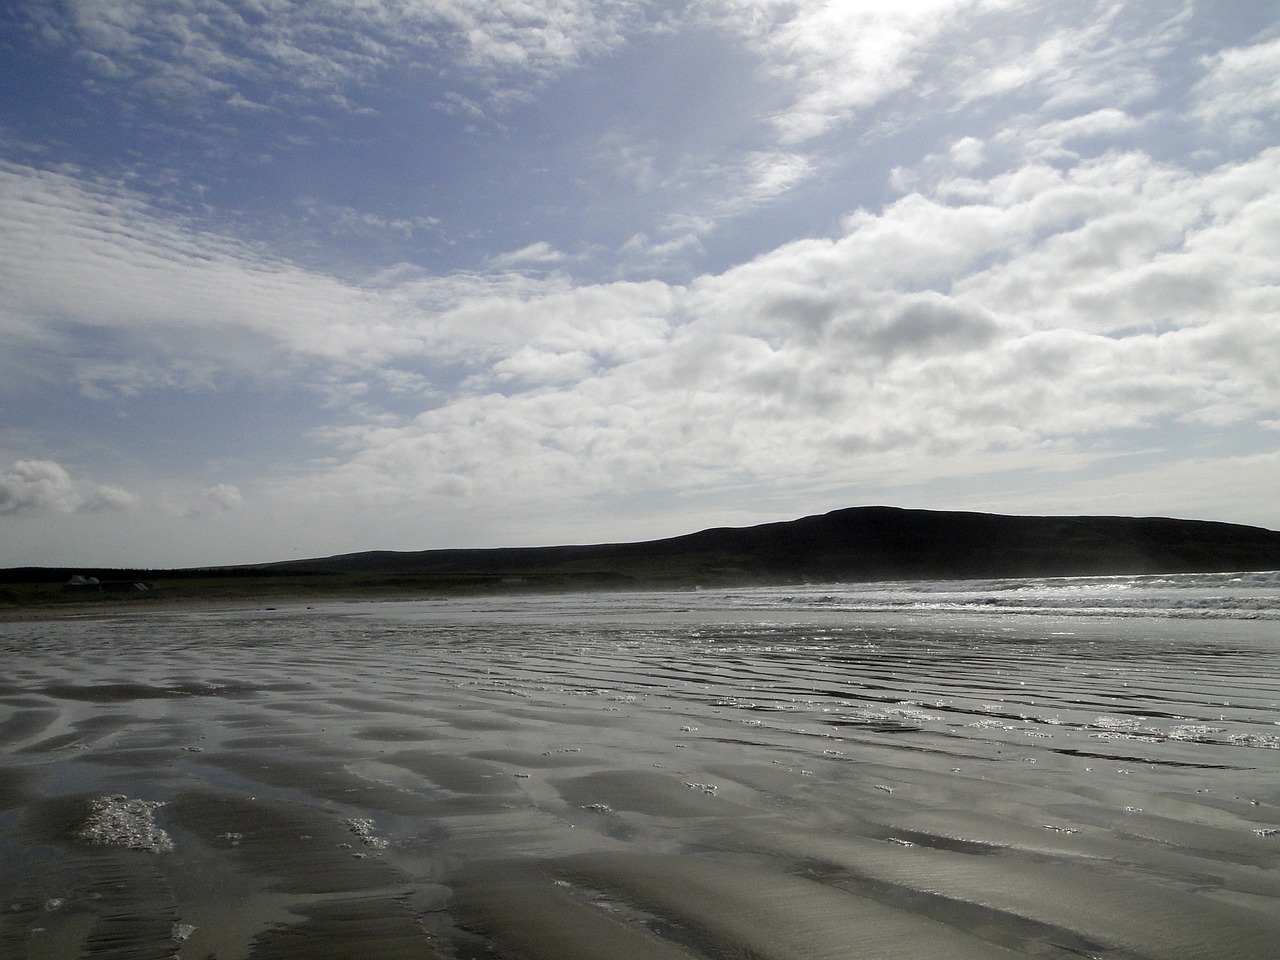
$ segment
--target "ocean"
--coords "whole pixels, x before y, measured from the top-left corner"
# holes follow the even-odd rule
[[[804,585],[659,593],[608,593],[214,607],[0,623],[0,957],[207,958],[848,958],[991,957],[1255,960],[1280,955],[1280,573]]]

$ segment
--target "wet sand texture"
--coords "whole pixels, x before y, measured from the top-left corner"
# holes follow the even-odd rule
[[[674,600],[613,607],[564,599],[498,604],[376,604],[0,624],[0,651],[11,666],[0,693],[0,958],[455,958],[459,960],[1034,958],[1038,960],[1260,960],[1280,954],[1280,638],[1275,622],[1194,623],[994,617],[923,621],[676,608]]]

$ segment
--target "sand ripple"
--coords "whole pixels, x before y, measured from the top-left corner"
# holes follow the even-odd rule
[[[1262,958],[1280,941],[1280,712],[1280,640],[1271,621],[1164,618],[849,611],[808,598],[770,607],[745,598],[688,595],[351,605],[0,624],[0,651],[12,668],[0,702],[0,858],[9,882],[0,923],[0,956],[193,957],[777,958],[912,957]]]

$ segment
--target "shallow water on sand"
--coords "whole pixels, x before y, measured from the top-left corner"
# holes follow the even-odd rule
[[[946,957],[1259,958],[1276,955],[1280,929],[1280,622],[1275,578],[1045,581],[343,604],[0,624],[0,957],[68,957],[848,958]],[[145,822],[94,822],[108,796]],[[129,837],[167,841],[132,850]]]

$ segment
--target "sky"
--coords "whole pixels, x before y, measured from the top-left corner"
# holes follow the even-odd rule
[[[1280,527],[1280,20],[1274,0],[873,0],[166,0],[5,0],[0,14],[0,565],[181,567],[270,561],[361,551],[631,541],[787,519],[865,503],[1006,513],[1172,516]]]

